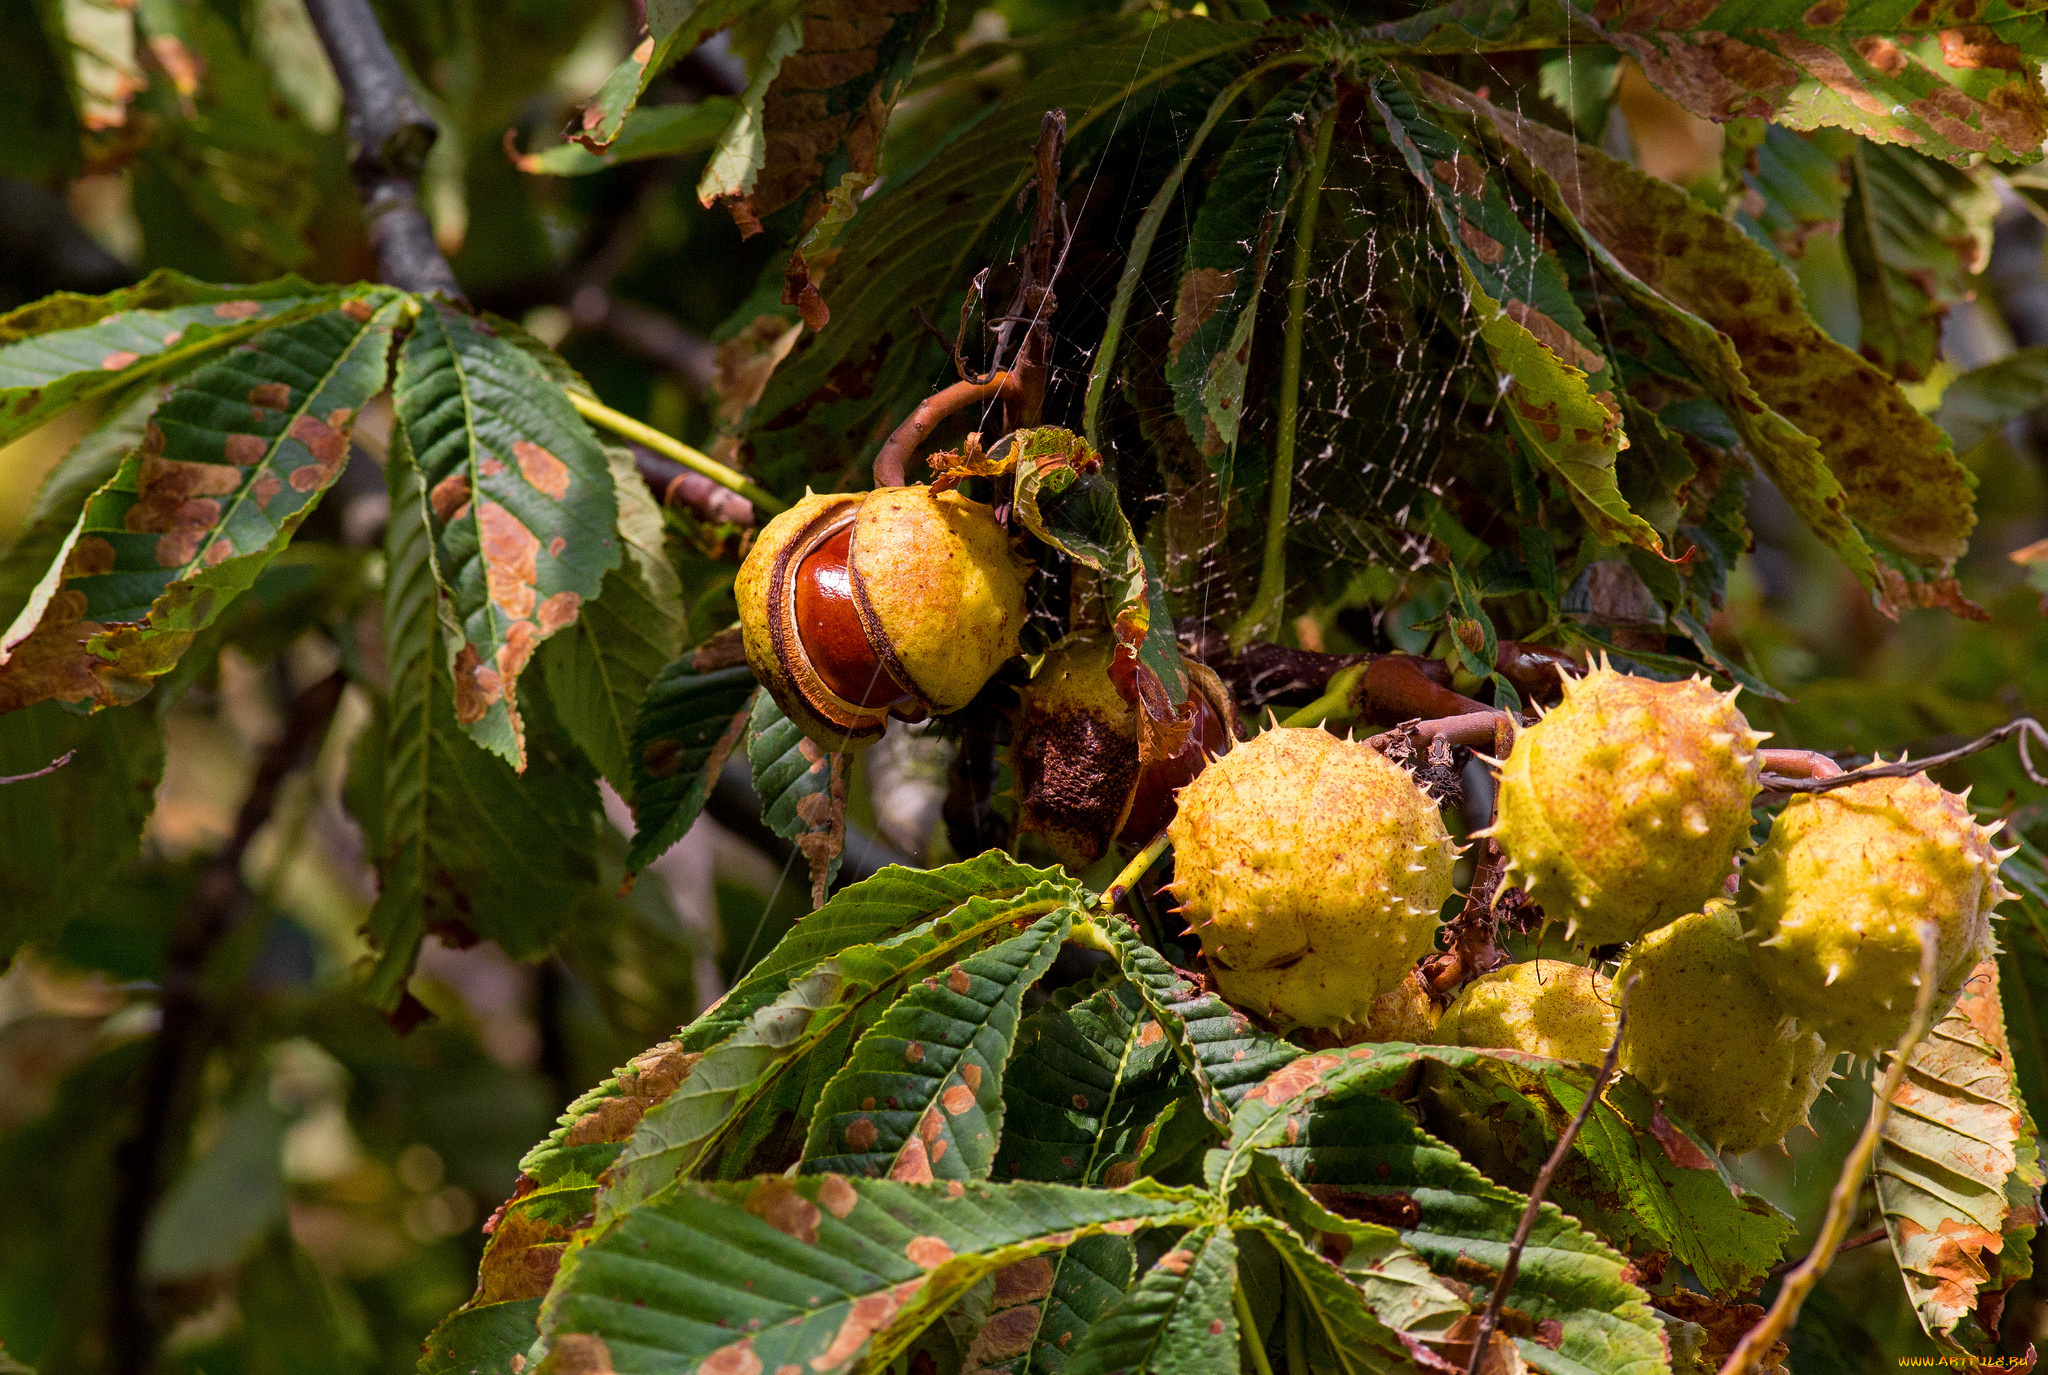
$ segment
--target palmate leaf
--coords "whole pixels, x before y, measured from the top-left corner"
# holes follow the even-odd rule
[[[373,288],[333,309],[277,327],[190,374],[153,413],[141,443],[86,505],[67,543],[0,642],[0,711],[51,698],[109,704],[133,699],[174,666],[188,645],[262,572],[346,464],[356,412],[384,386],[393,332],[407,298]]]
[[[1969,371],[1954,379],[1943,392],[1935,420],[1951,438],[1958,453],[1966,453],[2009,423],[2048,404],[2048,344],[2020,349],[2006,357]]]
[[[540,660],[551,699],[566,730],[602,775],[623,791],[629,786],[632,739],[638,714],[651,682],[682,649],[686,628],[681,583],[664,549],[665,520],[645,483],[639,479],[630,451],[608,446],[605,451],[619,507],[620,565],[606,573],[596,600],[584,606],[575,622],[542,645]]]
[[[1004,1078],[1014,1044],[1024,994],[1049,967],[1077,913],[1065,906],[1038,919],[1030,928],[913,986],[854,1044],[847,1065],[832,1078],[811,1118],[802,1171],[889,1177],[910,1182],[987,1179],[1001,1135],[1005,1113]]]
[[[252,286],[212,286],[169,269],[159,269],[138,285],[96,297],[61,292],[0,316],[0,446],[73,406],[106,395],[152,373],[184,363],[287,320],[336,305],[344,293],[289,277]]]
[[[801,345],[776,372],[751,415],[750,445],[772,482],[775,470],[823,470],[852,458],[880,412],[899,403],[907,410],[913,390],[906,372],[918,351],[912,308],[943,316],[942,302],[964,287],[995,252],[985,242],[992,230],[1014,218],[1016,198],[1034,174],[1033,149],[1046,110],[1064,109],[1070,142],[1182,73],[1259,41],[1257,26],[1178,18],[1157,25],[1138,38],[1079,49],[1012,93],[904,181],[865,202],[839,238],[831,322]]]
[[[457,718],[475,740],[523,770],[527,751],[515,690],[520,676],[541,641],[576,621],[584,603],[598,596],[605,574],[620,565],[616,496],[605,453],[545,366],[484,322],[438,300],[427,300],[402,350],[393,394],[425,489],[434,539],[433,566],[442,586]]]
[[[1876,582],[1867,545],[1849,517],[1922,566],[1941,570],[1962,552],[1974,519],[1967,480],[1946,439],[1878,368],[1826,337],[1805,313],[1796,283],[1748,236],[1680,191],[1562,135],[1431,78],[1423,78],[1424,92],[1436,103],[1471,112],[1498,142],[1510,167],[1579,238],[1617,290],[1647,313],[1665,342],[1690,365],[1802,520],[1868,582]]]
[[[1005,900],[971,899],[906,931],[869,944],[849,944],[780,985],[772,999],[756,1006],[731,1033],[706,1047],[706,1056],[671,1096],[646,1114],[617,1162],[599,1202],[600,1219],[616,1216],[686,1175],[716,1173],[729,1146],[737,1164],[785,1116],[806,1125],[831,1076],[841,1068],[858,1037],[882,1018],[914,979],[948,977],[958,962],[1024,924],[1072,905],[1076,893],[1071,884],[1042,883]],[[829,907],[798,927],[801,934],[831,911]],[[693,1026],[681,1038],[691,1046]]]
[[[1859,352],[1897,378],[1924,380],[1938,355],[1942,320],[1951,306],[1970,297],[1970,278],[1987,264],[1998,201],[1989,184],[1967,172],[1904,149],[1863,142],[1851,156],[1852,183],[1842,219],[1842,240],[1857,287],[1860,321]]]
[[[1437,1275],[1473,1286],[1475,1307],[1499,1271],[1527,1200],[1488,1179],[1450,1147],[1420,1129],[1401,1104],[1383,1096],[1411,1072],[1415,1057],[1444,1049],[1393,1044],[1311,1055],[1288,1065],[1242,1096],[1231,1143],[1208,1164],[1211,1178],[1226,1182],[1242,1177],[1257,1150],[1269,1153],[1332,1211],[1390,1224]],[[1516,1339],[1526,1359],[1540,1368],[1552,1365],[1552,1352],[1587,1370],[1653,1375],[1668,1368],[1661,1326],[1625,1273],[1623,1259],[1546,1200],[1526,1246],[1508,1306],[1535,1324],[1556,1323],[1554,1340]]]
[[[1143,1185],[1119,1192],[1039,1184],[906,1184],[825,1174],[791,1179],[776,1175],[729,1185],[688,1184],[630,1214],[565,1269],[543,1310],[543,1340],[557,1366],[631,1372],[693,1369],[774,1371],[791,1365],[828,1375],[863,1358],[877,1367],[891,1359],[969,1287],[986,1275],[1081,1238],[1191,1221],[1206,1204],[1200,1197]]]
[[[1607,374],[1607,360],[1580,337],[1587,333],[1555,256],[1536,244],[1506,206],[1488,171],[1450,132],[1424,117],[1407,88],[1388,76],[1373,82],[1374,101],[1386,131],[1428,197],[1461,272],[1468,304],[1503,388],[1502,408],[1522,450],[1562,483],[1575,508],[1604,542],[1662,550],[1657,530],[1629,509],[1615,481],[1616,458],[1624,442],[1619,407],[1591,388]],[[1488,230],[1514,237],[1514,254]]]
[[[1067,1357],[1066,1375],[1234,1375],[1239,1369],[1239,1329],[1231,1297],[1238,1280],[1238,1248],[1229,1225],[1209,1225],[1189,1231],[1142,1276],[1121,1303],[1091,1328]]]
[[[635,830],[627,858],[627,871],[637,873],[679,841],[695,821],[727,756],[740,742],[759,685],[745,665],[698,673],[692,651],[669,664],[648,684],[635,721],[628,754]]]
[[[1196,446],[1221,472],[1242,418],[1251,337],[1267,272],[1281,236],[1284,216],[1310,160],[1316,126],[1327,117],[1334,90],[1329,74],[1318,72],[1298,79],[1273,96],[1224,150],[1187,237],[1167,367],[1177,409]]]
[[[1234,1109],[1254,1086],[1303,1053],[1297,1046],[1252,1027],[1248,1019],[1213,994],[1206,992],[1118,921],[1097,920],[1095,928],[1109,943],[1113,958],[1165,1032],[1167,1040],[1195,1080],[1205,1115],[1217,1126],[1229,1129]]]
[[[424,935],[444,924],[458,937],[465,929],[492,938],[517,958],[534,958],[546,949],[585,886],[596,879],[594,840],[600,804],[594,782],[566,757],[566,741],[536,741],[534,764],[523,777],[460,730],[441,652],[442,628],[424,494],[405,426],[395,426],[386,472],[393,506],[386,531],[385,652],[392,673],[380,759],[382,804],[375,854],[382,888],[365,928],[378,955],[362,981],[365,996],[387,1011],[397,1005]]]
[[[822,906],[843,858],[846,798],[846,755],[839,753],[826,754],[781,709],[770,694],[763,692],[754,699],[747,728],[747,755],[752,768],[754,788],[761,801],[761,818],[776,834],[793,840],[809,865],[813,907]]]
[[[1979,1297],[2002,1291],[2031,1273],[2030,1243],[2038,1223],[2042,1174],[2034,1126],[2018,1094],[2002,1013],[1997,962],[1979,964],[1959,1000],[1915,1051],[1881,1135],[1874,1166],[1876,1188],[1899,1267],[1920,1322],[1929,1335],[1949,1349],[1988,1355],[1996,1349],[1998,1332],[1980,1326]]]

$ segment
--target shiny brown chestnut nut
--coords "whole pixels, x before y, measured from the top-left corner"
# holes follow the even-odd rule
[[[1185,743],[1171,757],[1141,766],[1136,708],[1119,693],[1110,674],[1117,646],[1112,635],[1075,636],[1049,654],[1023,693],[1011,761],[1020,807],[1019,829],[1040,833],[1062,863],[1075,870],[1099,860],[1115,838],[1141,846],[1163,829],[1174,813],[1174,794],[1236,740],[1236,716],[1227,691],[1207,666],[1185,658],[1194,720]]]
[[[739,571],[735,586],[748,662],[783,710],[810,738],[828,751],[858,751],[880,738],[889,715],[912,720],[959,709],[1015,651],[1024,616],[1023,585],[1030,567],[1012,552],[1007,534],[988,507],[951,491],[935,496],[923,485],[850,494],[809,495],[763,529]]]

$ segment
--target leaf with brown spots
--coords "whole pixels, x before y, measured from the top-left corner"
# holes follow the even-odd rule
[[[43,586],[0,638],[0,704],[11,710],[51,697],[111,704],[132,700],[175,665],[194,637],[217,619],[284,546],[344,464],[356,412],[384,386],[393,334],[405,298],[381,290],[363,298],[373,309],[359,315],[339,308],[280,326],[185,377],[152,414],[140,442],[86,506]],[[282,408],[251,407],[251,392],[275,384],[289,397]]]
[[[739,200],[750,219],[785,241],[796,241],[825,215],[828,195],[848,177],[861,186],[872,180],[889,113],[944,9],[936,0],[808,0],[772,42],[743,101],[744,109],[727,131],[698,185],[699,198],[707,205],[723,199]]]
[[[1064,1375],[1239,1375],[1239,1331],[1231,1296],[1238,1283],[1238,1246],[1229,1226],[1208,1226],[1188,1232],[1139,1279],[1122,1301],[1083,1335],[1067,1355]]]
[[[1998,962],[1989,959],[1975,968],[1960,998],[1913,1054],[1881,1136],[1873,1170],[1880,1205],[1906,1287],[1924,1330],[1948,1350],[1982,1356],[1997,1352],[1997,1332],[1984,1330],[1978,1307],[1980,1297],[2001,1292],[2031,1273],[2030,1244],[2040,1222],[2041,1169],[2035,1128],[2019,1095],[2002,1011]]]
[[[825,1375],[866,1364],[882,1369],[975,1283],[1077,1240],[1149,1226],[1187,1225],[1206,1204],[1199,1194],[1155,1188],[1107,1192],[1038,1184],[916,1185],[827,1174],[775,1180],[768,1208],[759,1182],[713,1185],[686,1183],[632,1211],[565,1263],[548,1302],[542,1341],[558,1351],[570,1335],[622,1340],[628,1324],[641,1363],[676,1370],[779,1372],[788,1368]],[[705,1321],[707,1295],[724,1295],[734,1322]]]
[[[532,765],[523,777],[460,729],[446,672],[442,625],[425,500],[403,426],[395,428],[386,474],[393,505],[385,535],[384,648],[392,679],[375,730],[382,747],[372,761],[383,799],[369,844],[382,886],[364,929],[376,956],[357,985],[364,996],[385,1010],[398,1006],[423,938],[436,925],[455,920],[496,941],[518,959],[545,953],[580,904],[594,899],[596,827],[601,808],[594,781],[550,717],[534,737]]]
[[[1024,992],[1049,968],[1076,913],[1063,906],[1040,917],[1027,931],[953,966],[959,977],[915,984],[854,1045],[846,1065],[829,1082],[811,1120],[802,1171],[874,1176],[969,1180],[987,1178],[1004,1128],[1004,1075],[1014,1046]],[[913,1061],[905,1051],[915,1041],[923,1053]],[[864,1109],[867,1099],[886,1106]]]
[[[823,753],[766,692],[754,698],[746,731],[746,749],[763,822],[778,835],[794,840],[809,865],[813,908],[822,906],[841,864],[845,832],[845,755]]]
[[[578,620],[583,603],[598,598],[607,573],[621,565],[617,498],[606,454],[545,366],[491,326],[444,303],[427,302],[401,352],[395,388],[399,423],[405,427],[426,493],[454,492],[453,498],[435,501],[433,565],[441,584],[457,718],[477,742],[523,770],[527,752],[517,694],[518,681],[541,642]]]
[[[1580,238],[1619,293],[1648,314],[1666,343],[1689,364],[1795,511],[1869,585],[1878,581],[1859,526],[1924,568],[1942,572],[1962,553],[1975,520],[1967,477],[1944,436],[1878,368],[1827,337],[1806,313],[1796,284],[1761,245],[1683,192],[1558,133],[1432,78],[1422,79],[1431,100],[1474,114],[1500,141],[1511,167]]]
[[[288,277],[254,286],[212,286],[169,269],[159,269],[138,285],[96,298],[61,292],[0,316],[0,446],[9,442],[74,405],[113,393],[146,375],[174,368],[289,320],[331,308],[346,298],[368,301],[383,294],[374,290],[343,292]]]

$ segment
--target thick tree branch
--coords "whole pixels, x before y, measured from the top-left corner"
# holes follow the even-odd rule
[[[349,134],[354,145],[353,170],[369,237],[383,282],[409,291],[439,292],[457,300],[466,299],[438,245],[419,201],[417,181],[439,130],[414,94],[367,0],[307,0],[307,9],[342,88],[349,110]]]

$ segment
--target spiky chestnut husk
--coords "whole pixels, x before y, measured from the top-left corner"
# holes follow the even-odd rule
[[[1061,863],[1076,871],[1102,858],[1115,838],[1143,845],[1172,818],[1176,792],[1235,741],[1236,714],[1225,687],[1208,667],[1184,658],[1195,719],[1185,744],[1172,757],[1141,765],[1137,709],[1118,692],[1110,673],[1118,642],[1108,633],[1072,637],[1050,653],[1022,692],[1010,760],[1017,787],[1020,831],[1040,833]]]
[[[1757,970],[1790,1011],[1837,1050],[1868,1056],[1896,1043],[1909,1023],[1919,980],[1919,925],[1931,921],[1937,930],[1935,1020],[1953,1003],[1970,971],[1991,950],[1990,912],[2010,895],[1999,880],[2000,855],[1987,829],[1976,822],[1964,799],[1918,776],[1867,780],[1831,792],[1794,797],[1775,820],[1768,838],[1743,870],[1740,903]]]
[[[963,707],[1017,649],[1028,566],[1012,552],[1006,533],[989,508],[951,491],[934,496],[927,487],[910,485],[856,494],[810,494],[764,527],[738,572],[735,587],[748,663],[783,710],[811,739],[829,751],[857,751],[879,739],[891,714],[911,720]]]
[[[1450,895],[1456,850],[1435,806],[1405,772],[1368,747],[1315,729],[1274,727],[1214,762],[1180,793],[1178,814],[1167,830],[1175,849],[1174,892],[1209,961],[1221,996],[1285,1026],[1328,1027],[1365,1018],[1376,998],[1396,988],[1419,958],[1433,949],[1439,910]]]
[[[1801,1122],[1826,1081],[1833,1056],[1820,1037],[1800,1028],[1755,970],[1731,903],[1717,901],[1701,912],[1677,920],[1647,935],[1632,949],[1614,977],[1615,987],[1628,990],[1632,977],[1641,976],[1627,996],[1628,1021],[1622,1040],[1621,1065],[1666,1104],[1671,1114],[1700,1133],[1715,1149],[1739,1153],[1771,1145]]]
[[[1510,858],[1509,874],[1551,918],[1566,921],[1568,937],[1591,947],[1628,941],[1701,907],[1720,892],[1750,823],[1750,804],[1758,790],[1757,733],[1734,704],[1735,693],[1719,694],[1700,679],[1669,683],[1617,673],[1603,663],[1596,671],[1566,683],[1562,703],[1520,734],[1501,769],[1497,824],[1490,833]]]
[[[1537,959],[1508,965],[1479,977],[1461,991],[1436,1027],[1438,1044],[1515,1050],[1556,1059],[1591,1064],[1600,1063],[1613,1039],[1617,1018],[1611,981],[1593,969],[1561,961]]]

